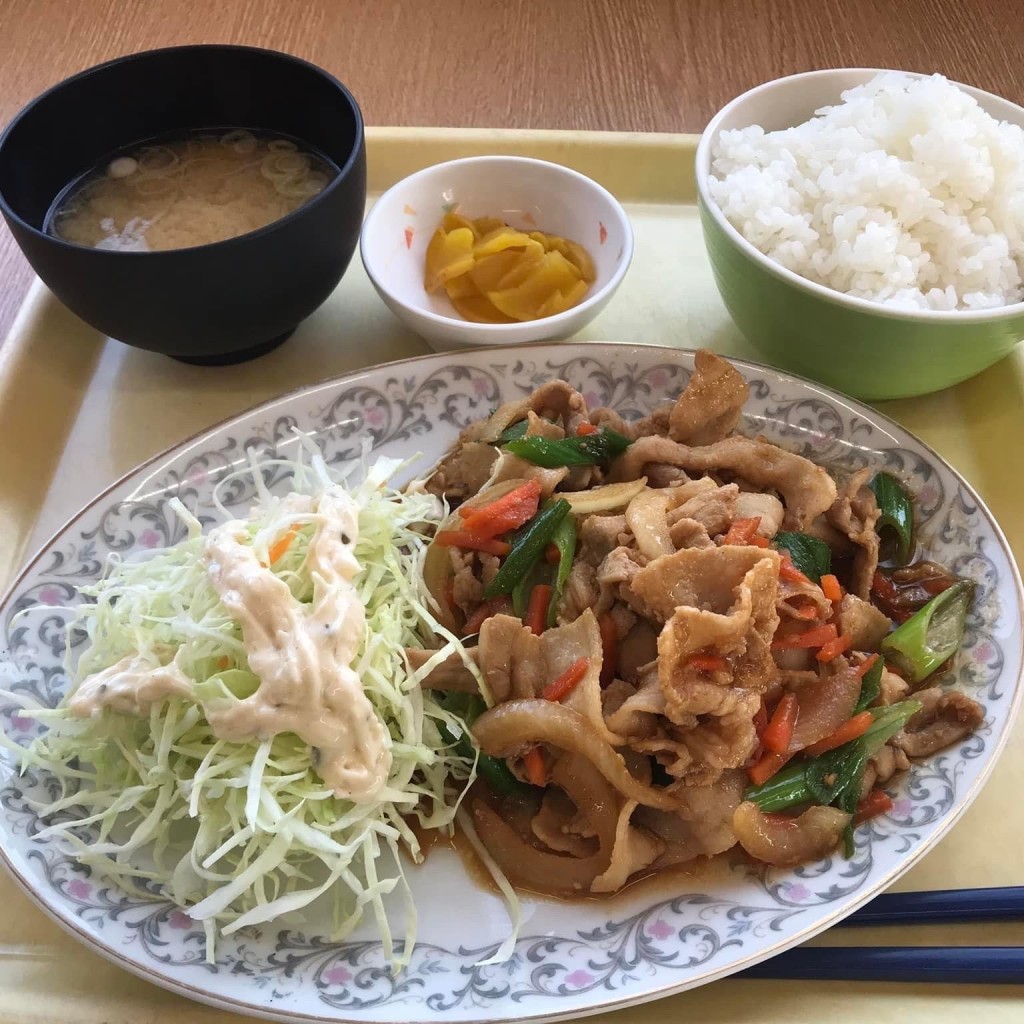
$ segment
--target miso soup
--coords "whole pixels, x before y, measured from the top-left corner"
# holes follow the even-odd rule
[[[242,129],[197,132],[188,136],[143,143],[121,152],[69,185],[55,201],[47,217],[45,231],[63,240],[88,247],[134,251],[172,250],[215,243],[259,229],[291,213],[320,193],[337,173],[336,167],[320,154],[290,138]]]

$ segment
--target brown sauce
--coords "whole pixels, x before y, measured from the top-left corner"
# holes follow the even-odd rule
[[[701,891],[729,877],[741,865],[750,863],[743,855],[728,853],[713,858],[701,857],[689,862],[658,869],[648,869],[637,873],[619,890],[609,893],[597,893],[586,891],[546,890],[533,885],[526,885],[513,878],[509,879],[518,894],[527,898],[559,903],[592,903],[611,904],[628,894],[630,900],[639,895],[651,900],[666,899],[684,892]],[[529,837],[529,821],[539,808],[540,799],[502,798],[478,782],[467,796],[467,810],[474,799],[483,800],[496,810],[524,837]],[[489,872],[464,834],[457,828],[453,837],[435,835],[430,842],[431,850],[440,845],[453,849],[458,855],[468,876],[475,886],[500,898],[500,893]],[[540,842],[533,842],[537,848],[550,852]]]
[[[884,613],[897,622],[904,622],[923,607],[933,598],[957,582],[958,577],[943,566],[928,560],[921,560],[904,567],[881,567],[877,570],[871,593],[872,600]]]

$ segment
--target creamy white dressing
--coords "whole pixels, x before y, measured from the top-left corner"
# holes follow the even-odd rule
[[[357,802],[371,801],[385,784],[392,762],[389,734],[363,690],[359,676],[351,667],[365,633],[365,609],[351,581],[360,568],[353,551],[358,534],[358,508],[344,492],[327,492],[308,505],[316,526],[305,561],[314,585],[311,605],[295,600],[286,584],[261,564],[246,538],[247,523],[233,520],[210,531],[203,549],[209,578],[230,615],[239,623],[250,669],[261,681],[255,694],[226,708],[207,708],[207,718],[216,736],[227,740],[266,739],[283,732],[294,733],[311,746],[314,769],[337,796]]]
[[[86,678],[70,698],[68,706],[73,714],[79,717],[98,715],[108,708],[119,713],[138,716],[148,713],[152,705],[170,697],[190,697],[192,690],[192,681],[173,660],[169,665],[154,665],[152,661],[137,655],[128,655],[109,667]]]

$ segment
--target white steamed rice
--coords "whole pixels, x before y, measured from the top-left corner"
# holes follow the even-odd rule
[[[814,118],[796,127],[769,133],[759,126],[721,132],[713,150],[709,192],[732,224],[761,252],[799,275],[836,290],[899,308],[947,310],[993,308],[1024,299],[1024,129],[987,115],[974,99],[940,75],[919,79],[888,71],[842,94],[840,104],[819,110]]]

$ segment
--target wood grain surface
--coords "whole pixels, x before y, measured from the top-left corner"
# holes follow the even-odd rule
[[[118,55],[159,46],[204,42],[230,42],[273,47],[305,57],[335,72],[355,92],[369,124],[471,126],[677,132],[696,132],[733,96],[762,81],[804,70],[835,66],[874,66],[938,72],[1024,103],[1024,63],[1019,0],[0,0],[0,125],[36,94],[74,72]],[[5,227],[0,226],[0,338],[5,337],[32,276]]]

